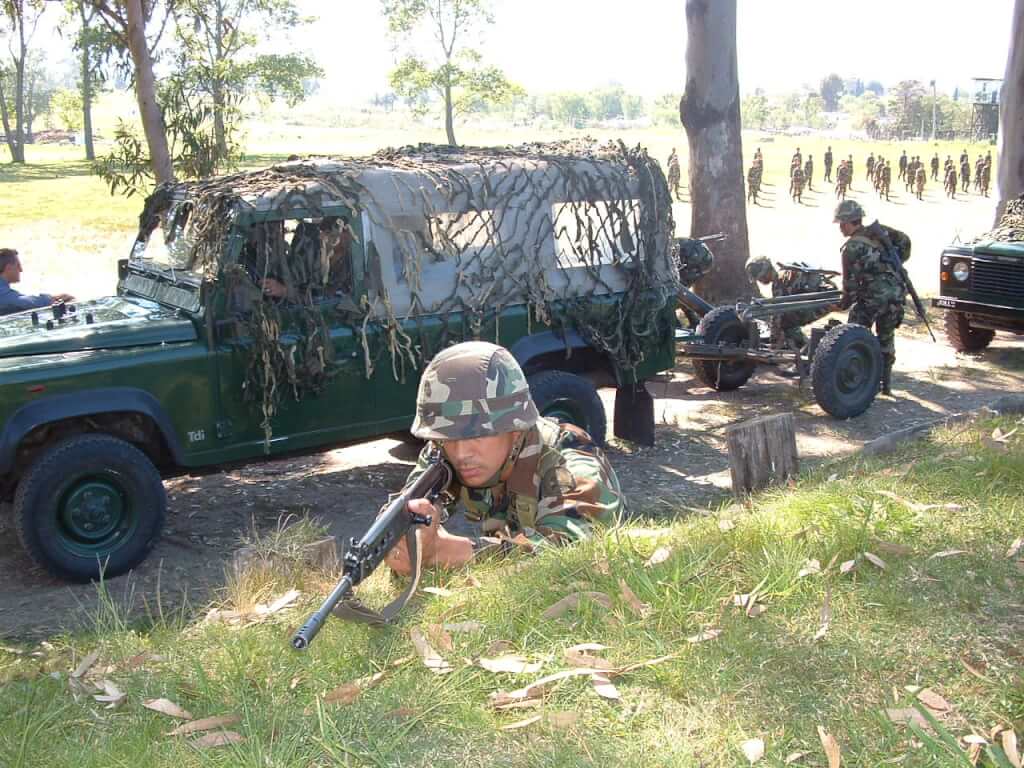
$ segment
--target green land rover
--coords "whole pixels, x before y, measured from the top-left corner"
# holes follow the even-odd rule
[[[940,296],[933,300],[933,306],[945,309],[945,334],[952,346],[960,352],[976,352],[985,349],[992,341],[997,330],[1024,335],[1024,196],[1008,202],[1005,212],[996,228],[968,244],[952,245],[943,250],[940,261]]]
[[[122,574],[144,559],[161,533],[167,508],[162,478],[224,463],[249,461],[407,430],[412,421],[419,373],[437,350],[466,339],[485,339],[508,346],[525,370],[541,412],[579,424],[604,441],[607,421],[596,386],[616,387],[613,431],[619,437],[650,444],[654,433],[653,403],[642,382],[674,365],[673,326],[679,274],[672,252],[671,200],[661,169],[643,150],[588,142],[499,149],[417,146],[359,159],[307,159],[199,182],[160,187],[146,201],[130,256],[119,264],[117,295],[0,318],[0,499],[11,502],[19,538],[32,559],[58,577],[77,581]]]

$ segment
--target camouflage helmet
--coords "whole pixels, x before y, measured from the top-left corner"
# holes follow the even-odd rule
[[[865,215],[864,210],[860,204],[854,200],[843,200],[837,205],[834,215],[834,222],[852,222],[862,220]]]
[[[417,397],[416,416],[411,431],[418,438],[426,440],[461,440],[525,430],[533,426],[539,417],[524,373],[511,353],[504,348],[487,342],[472,341],[457,344],[438,353],[429,363],[421,378]]]
[[[693,238],[674,238],[672,246],[672,256],[678,262],[680,281],[684,286],[690,287],[713,268],[713,253],[703,241]]]
[[[774,268],[769,258],[764,255],[750,261],[746,266],[746,270],[749,277],[753,280],[763,282],[769,282],[774,272]]]

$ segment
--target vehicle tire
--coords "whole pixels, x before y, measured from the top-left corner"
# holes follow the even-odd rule
[[[860,415],[872,404],[879,390],[883,364],[881,349],[875,336],[865,327],[853,324],[843,324],[829,331],[819,344],[812,361],[811,378],[816,401],[828,413],[838,419],[846,419]]]
[[[716,308],[705,315],[697,326],[697,334],[703,337],[705,344],[728,344],[738,346],[750,346],[756,337],[756,330],[740,319],[734,308],[724,306]],[[696,359],[692,361],[696,377],[703,384],[718,391],[728,391],[737,389],[747,382],[755,370],[756,363],[746,361],[724,362]]]
[[[986,348],[994,338],[995,333],[992,329],[975,328],[971,327],[966,316],[962,313],[946,311],[944,320],[946,336],[952,347],[959,352],[977,352]]]
[[[33,463],[19,483],[13,508],[18,536],[27,552],[36,563],[59,578],[80,582],[120,575],[142,562],[155,545],[162,531],[166,514],[166,496],[160,475],[147,455],[129,443],[109,435],[87,434],[67,438],[43,452]]]
[[[584,377],[558,370],[548,370],[529,376],[528,381],[534,402],[541,415],[558,421],[571,423],[587,432],[598,446],[605,445],[607,425],[607,416],[602,402],[593,383]]]

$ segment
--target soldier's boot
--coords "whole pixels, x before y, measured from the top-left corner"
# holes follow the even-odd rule
[[[881,393],[888,396],[892,396],[892,390],[891,386],[892,380],[892,367],[893,365],[891,361],[885,361],[881,379]]]

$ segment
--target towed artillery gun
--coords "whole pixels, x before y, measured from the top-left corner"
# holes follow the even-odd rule
[[[755,298],[730,305],[714,306],[683,285],[679,293],[679,305],[690,324],[690,328],[676,328],[677,356],[691,359],[696,377],[701,383],[718,391],[732,391],[746,383],[759,365],[794,368],[802,381],[809,377],[816,402],[828,413],[839,420],[861,415],[870,406],[879,391],[883,361],[878,341],[870,331],[862,326],[831,321],[826,327],[812,328],[810,342],[802,349],[789,348],[779,334],[773,331],[774,321],[793,314],[826,309],[838,303],[841,292],[836,288],[816,292],[769,298]],[[839,273],[811,268],[806,265],[778,263],[780,269],[817,273],[828,286]],[[680,248],[681,261],[693,252],[710,269],[710,251],[705,254],[693,245],[685,243]]]

